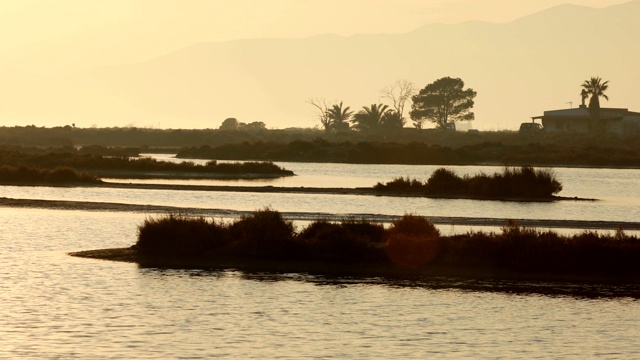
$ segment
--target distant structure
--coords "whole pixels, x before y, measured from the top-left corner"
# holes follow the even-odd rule
[[[564,132],[571,133],[589,133],[591,119],[588,107],[586,106],[585,101],[588,97],[584,89],[581,95],[582,99],[581,105],[577,108],[564,109],[544,111],[543,115],[532,117],[532,121],[541,120],[545,132],[550,133]],[[625,108],[600,108],[600,119],[605,133],[624,135],[640,134],[640,112],[632,112]]]

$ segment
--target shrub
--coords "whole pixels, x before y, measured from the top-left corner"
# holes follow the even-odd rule
[[[418,180],[414,179],[400,177],[384,184],[379,182],[374,186],[374,190],[402,191],[423,191],[425,188],[425,184]]]
[[[466,186],[465,181],[461,178],[452,170],[443,168],[440,168],[433,172],[433,173],[426,183],[427,190],[433,193],[460,193],[466,192]]]
[[[68,183],[79,182],[82,180],[82,176],[73,169],[69,167],[58,167],[48,172],[46,176],[46,181],[50,183]]]
[[[50,183],[54,184],[77,183],[93,183],[101,181],[98,178],[90,174],[77,172],[73,169],[69,167],[58,167],[52,170],[43,170],[31,167],[23,166],[5,166],[0,167],[0,180],[10,182],[35,183]]]
[[[562,190],[562,186],[551,169],[536,169],[525,166],[518,168],[505,168],[502,173],[496,173],[491,176],[482,173],[471,176],[467,175],[460,177],[452,170],[444,168],[436,169],[426,183],[413,179],[399,177],[385,184],[377,183],[373,188],[380,191],[401,191],[424,192],[428,194],[443,195],[458,195],[490,198],[499,197],[546,198],[558,193]]]
[[[230,225],[230,229],[233,240],[238,246],[241,251],[248,256],[262,258],[285,258],[293,256],[300,251],[299,247],[294,243],[294,228],[292,222],[284,220],[280,212],[268,208],[253,212],[251,215],[244,216],[239,220]]]
[[[383,258],[380,244],[382,240],[384,232],[382,225],[364,221],[345,220],[341,223],[332,223],[325,220],[321,220],[312,223],[303,230],[298,236],[299,241],[308,247],[310,256],[317,260],[331,262],[346,262],[379,261]]]
[[[345,228],[351,233],[359,237],[365,238],[367,242],[374,243],[384,243],[384,238],[385,230],[382,224],[380,224],[363,219],[358,220],[354,219],[346,219],[341,221],[341,225]]]
[[[439,233],[435,226],[424,217],[412,215],[406,215],[400,219],[393,222],[387,233],[387,237],[386,250],[390,260],[395,264],[405,267],[414,268],[420,268],[432,262],[438,257],[441,247]]]
[[[201,255],[210,250],[225,245],[229,243],[229,233],[224,224],[213,221],[208,221],[202,217],[189,217],[178,214],[170,214],[159,218],[147,218],[138,229],[138,240],[136,244],[137,250],[144,254],[190,256]]]

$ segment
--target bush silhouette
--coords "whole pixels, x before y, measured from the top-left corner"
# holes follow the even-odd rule
[[[248,256],[262,258],[287,258],[292,256],[301,251],[294,242],[294,228],[292,222],[284,220],[280,212],[267,208],[253,212],[249,216],[244,216],[230,226],[231,235],[234,241]]]
[[[323,220],[319,220],[314,222],[304,229],[298,236],[299,241],[305,244],[309,251],[310,256],[316,260],[331,262],[347,262],[380,261],[382,258],[381,246],[378,245],[383,237],[384,229],[381,225],[363,221],[358,221],[348,220],[341,223],[334,223]]]
[[[138,240],[136,244],[137,250],[144,254],[190,256],[200,255],[212,249],[225,245],[229,243],[229,232],[224,224],[213,221],[209,221],[202,217],[193,218],[178,214],[170,214],[159,218],[147,218],[138,229]]]
[[[392,263],[405,267],[414,268],[420,268],[434,261],[437,257],[441,248],[439,232],[432,223],[423,217],[412,215],[405,215],[400,220],[394,221],[388,231],[387,236],[386,250]]]
[[[149,218],[139,227],[136,247],[141,254],[172,256],[188,256],[241,259],[314,261],[329,263],[356,264],[389,264],[412,269],[419,269],[429,265],[442,265],[448,267],[485,268],[504,271],[532,271],[559,274],[563,273],[640,274],[640,239],[626,234],[621,230],[612,235],[587,231],[573,235],[560,235],[555,232],[523,227],[512,221],[503,226],[501,233],[472,232],[450,236],[441,236],[435,226],[423,216],[406,215],[396,221],[386,230],[379,224],[363,220],[347,220],[337,223],[322,220],[314,221],[296,235],[291,222],[284,219],[279,212],[266,208],[245,216],[232,223],[210,221],[200,217],[192,218],[182,215],[167,215],[157,218]]]
[[[562,186],[551,169],[535,169],[527,166],[518,168],[505,168],[502,173],[495,173],[491,176],[481,173],[471,176],[467,175],[460,177],[452,169],[440,168],[434,171],[429,179],[424,183],[414,179],[397,178],[385,184],[377,183],[373,188],[379,191],[403,191],[433,195],[464,196],[487,198],[513,197],[518,198],[545,198],[553,196],[562,190]]]

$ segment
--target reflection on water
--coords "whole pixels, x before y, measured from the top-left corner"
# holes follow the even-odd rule
[[[413,288],[437,290],[459,290],[479,292],[492,292],[509,294],[559,296],[565,296],[579,299],[586,298],[618,298],[625,297],[635,299],[640,299],[640,284],[630,284],[594,282],[573,283],[569,282],[529,281],[486,279],[482,280],[476,279],[453,277],[436,277],[416,276],[391,277],[332,276],[294,273],[252,272],[238,272],[239,277],[250,280],[272,282],[289,281],[302,281],[321,286],[335,286],[368,285],[389,286],[395,288]],[[199,271],[197,276],[223,276],[225,271]]]

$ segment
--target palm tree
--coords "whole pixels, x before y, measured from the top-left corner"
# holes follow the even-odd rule
[[[327,118],[331,121],[330,126],[333,130],[341,131],[348,130],[349,126],[348,122],[352,118],[353,113],[348,106],[343,108],[343,102],[340,102],[340,104],[334,104],[331,108],[327,110]]]
[[[392,111],[388,107],[388,105],[380,104],[372,104],[370,107],[364,106],[362,110],[361,110],[353,116],[352,122],[354,123],[354,127],[360,131],[377,130],[380,126],[387,112]]]
[[[583,91],[583,95],[591,95],[591,98],[589,102],[589,111],[591,119],[590,127],[591,131],[597,130],[601,131],[604,130],[602,124],[600,124],[600,108],[599,97],[602,97],[608,100],[608,96],[604,93],[608,87],[608,81],[604,81],[604,83],[600,77],[592,77],[588,80],[585,80],[582,85]]]

